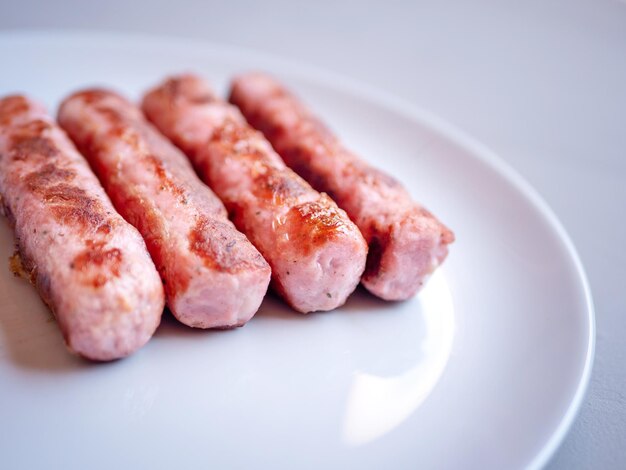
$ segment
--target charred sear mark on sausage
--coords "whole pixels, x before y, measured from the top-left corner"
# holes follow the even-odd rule
[[[224,245],[229,241],[225,235],[218,232],[218,224],[216,221],[203,216],[199,216],[195,225],[189,233],[188,237],[191,251],[204,260],[205,266],[212,269],[217,269],[221,268],[219,258],[221,255],[223,258]]]
[[[80,227],[98,230],[107,223],[105,216],[104,216],[100,202],[88,196],[82,195],[67,199],[67,203],[55,204],[51,207],[53,215],[59,220],[65,223],[71,223]]]
[[[0,125],[4,126],[10,124],[14,118],[29,111],[30,109],[30,105],[28,101],[24,96],[18,95],[12,95],[0,100]]]
[[[59,151],[57,147],[50,138],[44,135],[47,130],[51,129],[51,125],[47,122],[38,119],[14,128],[11,135],[9,147],[9,153],[13,159],[17,160],[36,159],[34,158],[49,159],[58,155]]]
[[[292,207],[288,212],[284,224],[289,229],[290,242],[301,247],[305,255],[309,254],[318,247],[341,234],[348,232],[350,229],[338,209],[329,203],[327,199],[323,199],[318,201],[309,202]]]
[[[160,189],[163,191],[168,191],[177,197],[182,204],[187,204],[186,190],[176,183],[167,169],[162,160],[153,155],[147,155],[145,158],[152,166],[157,177],[158,177],[160,184]]]
[[[40,196],[56,219],[79,228],[104,231],[110,230],[110,223],[107,219],[105,211],[100,201],[88,195],[86,191],[70,183],[75,179],[76,175],[74,170],[57,167],[53,164],[48,164],[26,175],[24,179],[27,189]]]
[[[210,139],[210,144],[219,145],[222,151],[232,157],[250,159],[253,163],[252,172],[254,180],[253,191],[258,198],[272,204],[283,204],[289,201],[293,201],[309,191],[308,185],[302,180],[293,176],[292,172],[275,167],[265,151],[253,144],[260,136],[258,132],[248,126],[236,122],[231,119],[227,119],[224,124],[215,130]]]
[[[246,239],[242,234],[233,232],[226,223],[200,215],[195,225],[188,234],[189,244],[191,251],[204,260],[204,265],[208,268],[230,273],[238,272],[247,269],[265,266],[265,262],[260,255],[251,259],[249,257],[249,252],[246,248]]]
[[[65,183],[61,183],[56,185],[47,187],[44,191],[42,191],[44,200],[50,204],[61,204],[70,203],[81,200],[85,195],[85,191],[75,186]]]
[[[19,125],[13,126],[10,141],[12,146],[16,145],[24,141],[32,138],[43,137],[44,132],[52,130],[52,125],[44,119],[34,119]]]
[[[291,201],[295,201],[298,197],[307,193],[309,189],[303,181],[296,177],[288,170],[280,170],[272,169],[258,174],[254,179],[253,191],[256,197],[273,205],[281,205]]]
[[[16,160],[21,160],[32,159],[35,157],[51,158],[59,154],[58,150],[49,139],[42,137],[31,137],[33,138],[23,139],[18,143],[12,146],[11,157]]]
[[[26,185],[29,190],[38,193],[44,193],[50,185],[65,183],[72,181],[76,175],[75,171],[70,169],[62,168],[52,163],[48,163],[33,171],[27,174],[24,179]]]
[[[85,249],[75,256],[70,264],[70,268],[77,271],[85,274],[84,283],[91,285],[95,288],[101,287],[108,282],[111,278],[120,276],[120,267],[122,260],[122,253],[120,249],[116,248],[112,248],[106,249],[106,242],[100,241],[87,240]]]
[[[84,271],[90,267],[95,266],[109,266],[113,275],[119,276],[120,272],[119,268],[122,258],[122,252],[117,248],[105,249],[107,242],[101,241],[87,240],[85,246],[87,247],[75,257],[70,267],[79,271]]]

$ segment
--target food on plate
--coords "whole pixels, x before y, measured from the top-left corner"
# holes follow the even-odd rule
[[[362,232],[369,245],[367,264],[362,280],[363,285],[372,293],[386,300],[404,300],[414,295],[430,275],[446,258],[449,244],[454,241],[454,234],[429,212],[413,200],[408,192],[396,179],[372,167],[344,147],[336,136],[306,108],[304,104],[273,78],[261,73],[250,73],[237,77],[232,84],[230,101],[238,107],[251,125],[262,132],[287,164],[318,190],[328,193],[348,214]]]
[[[238,228],[246,234],[272,266],[273,286],[294,309],[304,313],[313,311],[330,310],[342,305],[357,285],[365,265],[367,246],[361,234],[345,213],[325,194],[320,194],[285,165],[261,134],[249,127],[244,118],[235,107],[219,99],[206,82],[194,75],[182,75],[169,79],[148,93],[143,99],[143,109],[148,118],[167,136],[188,155],[199,173],[224,202]]]
[[[129,355],[147,342],[159,324],[164,305],[163,287],[140,234],[117,213],[95,175],[64,133],[47,114],[41,105],[23,96],[15,95],[0,99],[0,199],[3,210],[15,232],[17,251],[11,262],[13,271],[24,276],[34,284],[43,300],[51,309],[57,320],[68,348],[78,354],[93,360],[112,360]]]
[[[189,326],[201,328],[228,328],[243,325],[256,313],[268,288],[271,273],[269,265],[246,237],[235,228],[220,200],[197,176],[186,157],[145,120],[139,108],[114,92],[98,89],[90,89],[74,93],[63,102],[58,113],[59,122],[91,164],[119,212],[141,232],[164,283],[168,306],[176,318]]]

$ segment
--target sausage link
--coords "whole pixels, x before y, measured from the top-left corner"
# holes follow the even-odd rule
[[[0,200],[15,233],[17,250],[11,264],[13,271],[29,279],[55,315],[69,350],[92,360],[111,360],[127,356],[147,342],[159,324],[164,305],[163,287],[140,234],[117,213],[95,175],[64,133],[47,114],[42,106],[23,96],[13,95],[0,100]]]
[[[165,285],[167,304],[176,318],[189,326],[201,328],[227,328],[244,325],[258,310],[270,282],[270,267],[246,237],[236,230],[220,200],[200,181],[185,156],[147,122],[137,107],[113,92],[95,89],[77,92],[63,102],[59,111],[59,122],[88,159],[120,213],[141,232]]]
[[[396,179],[372,167],[343,147],[335,135],[322,123],[292,94],[273,78],[260,73],[252,73],[236,78],[232,84],[230,101],[238,106],[251,125],[263,133],[286,163],[318,190],[327,192],[348,214],[360,229],[369,245],[369,254],[362,282],[369,291],[385,300],[404,300],[414,295],[425,282],[428,277],[446,258],[449,244],[455,239],[453,233],[424,208],[412,200],[408,192]]]
[[[273,286],[294,309],[304,313],[312,311],[331,310],[343,304],[356,286],[365,266],[367,246],[358,229],[327,195],[319,193],[286,166],[262,135],[250,128],[236,108],[217,98],[206,82],[192,75],[183,75],[168,80],[147,94],[143,101],[143,109],[148,118],[167,136],[187,154],[200,174],[224,202],[235,224],[247,235],[272,266]]]

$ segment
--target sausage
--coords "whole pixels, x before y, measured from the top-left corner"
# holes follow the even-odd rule
[[[229,328],[243,325],[256,313],[268,288],[271,273],[269,265],[249,241],[228,219],[224,206],[211,190],[200,181],[185,156],[145,120],[139,108],[111,91],[92,89],[78,92],[67,98],[61,105],[58,116],[59,122],[91,164],[119,212],[141,232],[165,285],[167,303],[174,316],[183,323],[197,328]]]
[[[287,167],[261,134],[250,128],[236,108],[217,98],[206,82],[194,75],[183,75],[169,79],[146,95],[142,106],[145,114],[156,126],[189,156],[198,172],[224,202],[236,226],[246,234],[272,266],[273,287],[294,309],[302,313],[330,310],[342,305],[357,285],[365,264],[367,246],[358,229],[327,195],[319,193]]]
[[[332,132],[312,114],[298,99],[272,78],[260,73],[250,73],[236,78],[231,85],[230,101],[237,105],[250,124],[263,133],[287,164],[318,190],[327,192],[348,214],[360,229],[369,245],[369,253],[362,283],[372,293],[385,300],[404,300],[414,295],[425,282],[429,276],[446,258],[449,244],[454,241],[454,234],[422,206],[413,201],[407,190],[394,178],[374,168],[346,149]]]
[[[43,300],[51,309],[57,320],[68,348],[72,351],[89,359],[104,361],[127,356],[147,342],[159,324],[164,305],[163,287],[140,234],[117,213],[95,175],[64,133],[47,114],[41,105],[23,96],[13,95],[0,100],[0,198],[3,210],[14,230],[17,250],[11,264],[14,273],[23,275],[34,284]]]

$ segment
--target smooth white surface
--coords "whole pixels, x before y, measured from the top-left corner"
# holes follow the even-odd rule
[[[231,0],[224,2],[205,0],[149,0],[90,2],[79,0],[0,0],[0,28],[72,28],[147,32],[199,38],[219,44],[233,44],[277,54],[295,61],[314,64],[391,92],[406,103],[433,111],[489,146],[525,176],[554,209],[578,248],[592,287],[598,320],[597,349],[591,384],[580,415],[550,465],[550,469],[626,468],[626,344],[626,297],[624,293],[626,224],[622,216],[626,203],[626,59],[626,2],[622,0],[527,0],[523,1],[481,0],[425,0],[386,2],[355,0],[296,2],[289,0]]]
[[[192,69],[208,76],[223,89],[233,72],[260,67],[280,75],[323,115],[352,148],[405,182],[415,195],[454,229],[458,237],[449,260],[418,298],[402,304],[384,304],[359,291],[340,312],[303,317],[292,313],[276,299],[268,299],[255,319],[243,329],[227,332],[197,332],[166,320],[151,343],[129,360],[95,367],[68,356],[61,344],[59,332],[30,286],[2,271],[2,321],[0,411],[9,437],[2,440],[2,455],[13,468],[46,465],[83,468],[147,465],[245,467],[261,462],[271,467],[376,468],[391,464],[396,468],[516,467],[542,464],[558,444],[574,416],[590,370],[594,331],[589,294],[572,246],[551,213],[531,189],[490,152],[432,116],[411,109],[402,102],[336,77],[240,50],[151,38],[65,36],[5,35],[0,39],[0,55],[8,66],[0,78],[0,91],[24,90],[53,106],[73,88],[95,83],[109,85],[134,96],[169,72]],[[11,252],[9,231],[4,223],[0,255],[6,258]]]

